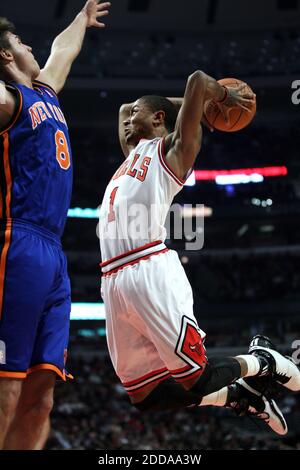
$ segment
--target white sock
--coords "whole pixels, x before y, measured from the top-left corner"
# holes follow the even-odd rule
[[[228,392],[228,387],[223,387],[223,388],[216,392],[210,394],[203,397],[201,402],[199,406],[210,406],[208,405],[224,407],[225,405],[227,400]]]
[[[247,364],[247,369],[248,369],[246,374],[244,377],[254,376],[258,374],[261,368],[261,365],[259,359],[255,356],[250,354],[248,355],[242,355],[236,356],[236,358],[240,358],[244,360]]]

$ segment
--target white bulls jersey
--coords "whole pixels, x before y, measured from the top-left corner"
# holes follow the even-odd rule
[[[101,208],[99,230],[102,255],[102,264],[101,293],[105,306],[108,350],[115,370],[128,394],[134,396],[150,385],[156,384],[171,376],[179,383],[201,375],[205,367],[206,359],[203,341],[205,334],[199,327],[193,312],[193,296],[191,287],[176,252],[168,249],[164,243],[166,232],[164,225],[168,211],[174,197],[180,190],[184,182],[173,173],[164,158],[164,139],[156,138],[152,140],[141,140],[115,174],[107,187]]]
[[[166,237],[165,220],[174,197],[182,188],[184,181],[178,178],[169,167],[164,156],[164,139],[156,138],[152,140],[142,139],[114,175],[107,187],[102,204],[100,214],[99,232],[102,258],[103,262],[143,247],[148,246],[157,241],[164,242]]]

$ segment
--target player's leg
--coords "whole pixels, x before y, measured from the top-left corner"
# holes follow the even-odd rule
[[[245,384],[249,378],[258,377],[271,376],[288,389],[295,391],[300,391],[300,371],[290,358],[285,357],[273,348],[259,345],[250,347],[250,354],[238,356],[234,358],[216,358],[210,359],[205,369],[197,381],[193,385],[187,388],[196,393],[198,392],[204,396],[215,391],[216,384],[226,385],[223,381],[235,376],[237,376],[230,381],[233,382],[239,378],[245,377]]]
[[[31,439],[27,441],[28,449],[42,449],[44,446],[50,431],[50,420],[49,416],[53,405],[53,393],[56,379],[58,377],[65,381],[74,377],[65,370],[67,358],[67,352],[69,337],[70,316],[71,308],[71,291],[70,282],[67,271],[67,262],[66,257],[60,248],[56,248],[53,255],[57,261],[57,275],[53,282],[53,286],[46,299],[44,312],[40,322],[32,356],[30,372],[32,377],[29,376],[28,388],[29,390],[25,397],[27,403],[23,411],[30,406],[36,414],[36,420],[40,425],[41,433],[32,433]],[[36,389],[40,388],[39,396],[40,400],[35,399],[30,402],[30,387]],[[19,418],[19,426],[22,430],[22,422],[23,418]],[[28,424],[30,423],[30,410],[27,414]],[[17,427],[16,428],[16,434],[21,434]]]
[[[40,370],[31,374],[24,380],[18,404],[13,421],[11,423],[4,444],[4,449],[9,450],[39,450],[43,448],[49,433],[50,428],[49,421],[49,416],[53,406],[53,394],[56,378],[55,372],[46,370]]]
[[[148,331],[141,318],[135,315],[134,311],[122,296],[117,287],[128,281],[129,273],[117,276],[117,281],[113,278],[104,280],[103,297],[106,305],[107,321],[107,335],[109,350],[114,367],[122,382],[124,387],[129,395],[132,404],[141,411],[148,411],[175,410],[180,408],[196,406],[206,406],[210,405],[231,407],[238,402],[243,403],[246,398],[248,408],[252,407],[256,415],[267,416],[263,412],[268,411],[268,424],[274,431],[280,434],[284,434],[287,428],[283,425],[285,422],[280,410],[273,412],[270,405],[261,397],[256,395],[256,392],[245,395],[241,386],[238,390],[230,387],[225,387],[205,397],[199,397],[199,394],[187,390],[169,376],[168,371],[161,359],[152,341],[146,338]],[[236,413],[246,412],[245,407],[239,409],[235,406]],[[184,336],[188,333],[184,330]]]
[[[288,432],[287,424],[283,415],[277,404],[271,396],[266,397],[256,390],[249,386],[240,379],[236,383],[201,398],[196,394],[185,389],[171,378],[157,384],[152,390],[144,391],[144,399],[138,400],[131,398],[132,404],[138,409],[143,412],[174,410],[180,409],[185,407],[206,406],[214,406],[230,408],[239,416],[249,416],[257,418],[263,421],[276,433],[280,435],[284,435]]]
[[[7,432],[12,421],[18,404],[19,397],[21,392],[22,380],[9,378],[0,377],[0,449],[2,449]]]
[[[194,397],[198,399],[198,405],[203,399],[203,405],[209,405],[222,406],[235,400],[229,393],[235,389],[227,389],[228,386],[243,377],[252,377],[263,378],[270,373],[271,377],[273,373],[273,360],[270,364],[260,361],[260,357],[254,357],[251,355],[244,355],[243,357],[229,358],[211,358],[202,369],[199,368],[199,373],[195,379],[184,381],[179,385],[184,391],[188,393],[190,398]],[[137,407],[141,409],[156,408],[162,410],[170,406],[162,397],[166,398],[172,394],[178,398],[178,402],[171,400],[171,409],[180,407],[187,397],[184,393],[180,393],[179,389],[172,384],[162,383],[153,390],[144,391],[145,397],[141,400],[135,400],[134,402]],[[277,361],[284,365],[289,360],[278,354],[280,359]],[[251,358],[255,358],[255,368],[251,362]],[[165,390],[164,394],[161,393],[164,386]],[[167,388],[169,388],[169,393],[167,394]]]
[[[104,277],[102,281],[102,294],[106,305],[107,321],[107,337],[109,350],[114,367],[133,403],[142,409],[170,409],[199,404],[204,394],[187,392],[185,383],[198,378],[206,369],[206,358],[202,340],[204,333],[200,330],[194,318],[181,315],[184,307],[187,313],[191,312],[193,303],[191,289],[181,266],[175,253],[169,253],[160,256],[156,256],[134,269],[121,270],[116,276]],[[240,366],[237,360],[229,359],[230,366],[237,368],[234,375],[224,376],[224,381],[216,381],[214,392],[240,376]],[[159,274],[164,287],[160,286],[157,293],[155,290]],[[172,380],[164,380],[171,375],[184,386]]]
[[[242,376],[261,374],[265,365],[260,363],[260,359],[251,355],[235,358],[212,358],[208,361],[203,343],[204,333],[199,327],[193,313],[193,296],[191,287],[176,252],[170,251],[163,254],[152,257],[144,263],[140,263],[136,269],[129,269],[118,274],[118,286],[121,285],[124,302],[131,313],[128,317],[134,325],[153,346],[172,377],[185,389],[197,396],[199,402],[203,396],[211,394],[230,384]],[[133,383],[130,388],[130,392],[135,394],[135,402],[141,401],[138,394],[142,391]],[[150,384],[145,382],[143,390],[144,398]],[[111,302],[111,295],[107,295],[106,302]],[[126,361],[126,350],[124,350],[124,361]],[[152,396],[157,395],[154,389]],[[120,337],[124,331],[120,329]],[[185,399],[183,393],[179,395]],[[118,314],[116,322],[117,329]],[[119,312],[119,307],[115,309]]]
[[[70,296],[70,283],[67,275],[66,260],[64,255],[59,247],[52,245],[49,249],[50,255],[46,266],[49,272],[54,265],[54,270],[57,275],[52,277],[52,282],[43,300],[44,310],[40,316],[36,331],[33,349],[30,359],[28,371],[29,375],[25,382],[21,392],[20,401],[13,423],[9,429],[5,443],[5,449],[41,449],[44,445],[48,435],[50,427],[49,415],[53,404],[53,391],[57,374],[64,380],[69,376],[65,371],[65,363],[69,332],[70,309],[71,305]],[[23,437],[26,429],[32,429],[27,432],[27,437]]]
[[[231,406],[236,400],[245,398],[244,387],[227,387],[241,377],[262,376],[273,371],[273,365],[263,356],[248,354],[235,357],[207,359],[203,342],[203,333],[199,328],[193,314],[192,295],[190,286],[180,264],[178,266],[175,253],[168,253],[152,259],[135,271],[127,272],[127,282],[130,287],[130,296],[128,302],[132,301],[131,309],[136,311],[135,322],[140,321],[141,329],[155,347],[157,352],[173,377],[178,383],[171,380],[165,380],[161,383],[144,386],[142,391],[137,390],[137,383],[131,384],[131,401],[139,410],[167,410],[196,405]],[[251,406],[257,405],[261,412],[271,405],[255,394],[246,396],[251,398]],[[271,427],[282,433],[283,428],[278,425],[279,416],[275,416]],[[159,292],[155,292],[155,285],[160,273],[160,287]],[[282,367],[287,365],[287,360],[281,356]],[[147,294],[149,285],[151,285],[151,295]],[[138,281],[134,278],[135,272],[138,276]],[[133,278],[130,283],[130,272]]]
[[[235,383],[220,389],[205,396],[199,397],[198,393],[190,390],[186,390],[172,379],[168,379],[156,385],[155,388],[144,390],[144,397],[130,400],[141,411],[158,411],[179,409],[188,406],[214,406],[225,407],[233,409],[238,416],[249,416],[257,418],[263,421],[275,432],[280,435],[285,435],[288,430],[286,421],[280,409],[273,398],[274,386],[276,382],[272,375],[264,375],[259,377],[244,379],[238,379]],[[252,380],[252,386],[249,385],[250,379]]]
[[[42,246],[43,242],[26,231],[20,230],[8,224],[0,232],[5,241],[2,251],[2,259],[5,255],[5,268],[0,277],[1,302],[0,309],[0,344],[1,348],[0,371],[0,430],[2,442],[6,436],[6,433],[17,405],[18,398],[21,392],[22,381],[26,379],[33,351],[39,319],[42,312],[47,292],[52,281],[52,276]],[[6,234],[10,232],[10,238]]]
[[[141,397],[135,394],[134,399],[131,400],[136,407],[142,410],[152,409],[160,410],[177,409],[183,406],[198,405],[202,402],[203,406],[211,405],[218,406],[224,406],[232,401],[228,387],[231,384],[241,377],[245,370],[242,373],[239,361],[234,358],[223,358],[219,360],[217,358],[207,361],[205,366],[199,369],[196,379],[188,379],[179,383],[171,379],[165,380],[152,389],[148,388],[143,390],[145,396]],[[258,375],[256,373],[251,375]]]
[[[185,282],[186,278],[172,266],[174,254],[159,260],[158,256],[153,258],[154,263],[148,262],[134,270],[129,269],[120,272],[115,276],[104,278],[102,294],[106,305],[108,346],[113,364],[133,405],[141,411],[153,411],[170,410],[199,405],[231,406],[234,400],[245,399],[244,395],[227,386],[242,375],[253,375],[265,368],[265,363],[261,366],[259,360],[250,355],[246,357],[214,359],[207,363],[202,340],[203,333],[199,328],[192,314],[192,294],[189,284]],[[259,412],[272,410],[270,406],[255,394],[248,396],[248,406]],[[208,371],[205,382],[209,382],[208,393],[190,390],[206,371]],[[280,422],[280,414],[269,416],[269,426],[280,434],[284,434],[284,427]],[[155,291],[157,278],[161,279],[159,292]],[[168,279],[169,285],[164,284],[164,279]],[[162,271],[165,264],[166,276]],[[181,315],[184,307],[186,315]],[[255,406],[260,406],[258,411]]]

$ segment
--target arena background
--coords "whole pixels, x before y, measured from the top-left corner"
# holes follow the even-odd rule
[[[182,96],[187,76],[198,68],[217,78],[232,76],[245,80],[257,94],[258,111],[254,121],[246,130],[237,133],[205,132],[203,147],[195,166],[197,178],[194,185],[184,187],[175,202],[195,204],[204,203],[206,207],[204,249],[184,252],[184,241],[169,240],[167,245],[178,250],[194,291],[195,313],[200,325],[207,333],[207,348],[210,353],[231,354],[246,352],[249,339],[256,333],[268,334],[283,351],[294,351],[298,359],[295,340],[300,340],[300,226],[299,141],[300,107],[297,103],[297,82],[300,78],[300,2],[296,0],[186,0],[113,0],[106,30],[89,30],[83,49],[61,96],[61,103],[70,127],[74,159],[74,189],[70,214],[64,237],[64,247],[68,257],[74,304],[68,367],[76,377],[73,383],[57,385],[55,408],[52,415],[53,428],[47,449],[300,449],[300,396],[289,394],[278,399],[291,431],[282,440],[261,424],[234,416],[232,411],[211,408],[145,415],[141,415],[131,407],[114,373],[107,353],[103,309],[100,296],[99,243],[96,236],[97,210],[109,179],[123,160],[117,137],[118,106],[143,94],[153,93],[168,96]],[[54,36],[68,24],[83,5],[84,0],[31,0],[21,1],[1,0],[0,14],[14,21],[24,42],[32,46],[41,66],[46,62]],[[229,178],[218,178],[210,170],[240,170]]]

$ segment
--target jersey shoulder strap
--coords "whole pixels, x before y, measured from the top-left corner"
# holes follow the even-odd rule
[[[43,88],[47,89],[54,94],[57,99],[58,97],[58,96],[55,90],[49,85],[45,83],[38,80],[34,80],[32,83],[34,88]]]
[[[5,81],[3,82],[7,91],[11,93],[14,97],[15,101],[15,108],[12,116],[8,123],[4,126],[2,126],[0,121],[0,135],[8,131],[15,124],[21,113],[23,103],[23,99],[21,91],[15,86],[11,83]]]

